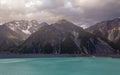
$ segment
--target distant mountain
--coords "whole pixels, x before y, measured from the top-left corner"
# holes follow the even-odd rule
[[[1,26],[0,27],[0,50],[1,54],[3,51],[3,53],[6,52],[10,52],[10,50],[8,50],[17,46],[22,42],[21,37],[22,36],[20,36],[9,28],[7,26],[3,25]]]
[[[14,20],[16,21],[12,21],[4,24],[5,25],[9,27],[9,28],[23,37],[23,39],[25,39],[30,36],[30,35],[38,30],[38,28],[39,28],[45,25],[49,25],[48,24],[44,22],[40,24],[35,20],[30,21],[24,20]]]
[[[40,28],[37,32],[33,33],[23,44],[18,47],[19,51],[23,53],[33,53],[50,54],[114,54],[114,52],[115,50],[104,41],[98,37],[95,36],[87,32],[83,29],[66,20],[60,20],[56,22],[55,23],[48,26],[44,26]]]
[[[97,36],[105,38],[111,41],[115,44],[114,47],[118,49],[120,49],[120,18],[116,18],[112,20],[105,21],[98,23],[97,24],[86,29],[88,31],[96,35]]]

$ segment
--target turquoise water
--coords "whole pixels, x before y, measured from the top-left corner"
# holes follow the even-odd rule
[[[15,58],[17,59],[0,59],[0,75],[120,75],[120,59],[104,58],[26,58],[22,59],[24,58],[19,59]]]

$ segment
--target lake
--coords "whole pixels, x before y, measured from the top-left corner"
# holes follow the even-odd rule
[[[75,58],[22,58],[6,59],[0,59],[0,75],[120,75],[120,59],[104,58],[83,58],[77,57]]]

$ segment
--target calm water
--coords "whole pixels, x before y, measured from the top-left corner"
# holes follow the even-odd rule
[[[0,59],[0,75],[120,75],[120,59],[104,58],[33,58],[29,59],[25,58],[27,59]]]

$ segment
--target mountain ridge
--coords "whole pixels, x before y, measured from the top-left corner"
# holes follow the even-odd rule
[[[32,20],[29,24],[29,21],[24,20],[16,21],[12,21],[1,25],[6,27],[6,29],[2,28],[0,30],[4,30],[2,31],[7,33],[5,33],[6,35],[9,31],[11,35],[10,37],[6,36],[8,40],[13,39],[17,40],[17,46],[16,44],[16,41],[12,40],[13,41],[12,44],[15,45],[16,45],[14,48],[13,46],[6,48],[8,52],[17,53],[28,53],[52,54],[81,54],[92,55],[99,54],[97,55],[103,54],[107,55],[112,54],[116,54],[118,50],[116,50],[115,44],[111,44],[113,43],[107,39],[109,38],[102,37],[95,34],[91,32],[92,33],[87,32],[89,31],[89,28],[87,29],[86,30],[78,26],[71,22],[64,19],[60,19],[62,20],[59,20],[50,25],[49,25],[45,22],[44,22],[40,24],[35,20]],[[118,24],[119,24],[119,19],[115,19],[115,21],[113,20],[107,21],[109,22],[104,21],[104,22],[98,23],[94,26],[91,27],[90,30],[95,28],[95,31],[93,32],[99,32],[96,30],[101,30],[101,29],[105,30],[109,32],[108,29],[112,29],[112,31],[119,30],[119,28],[117,28]],[[21,32],[18,32],[23,30],[25,31],[32,26],[34,27],[30,29],[32,30],[28,30],[31,32],[26,38],[27,39],[23,39],[23,35],[21,35]],[[115,22],[115,30],[113,27]],[[103,27],[100,29],[96,29],[100,27]],[[102,33],[96,33],[100,35]],[[18,42],[22,41],[23,42],[19,43]],[[109,27],[110,25],[111,27],[111,28]],[[105,25],[107,24],[108,26]],[[116,23],[117,21],[118,23]],[[102,25],[100,24],[102,23]],[[20,30],[19,28],[20,26]],[[2,40],[1,38],[0,40]],[[2,33],[1,34],[2,36]]]

